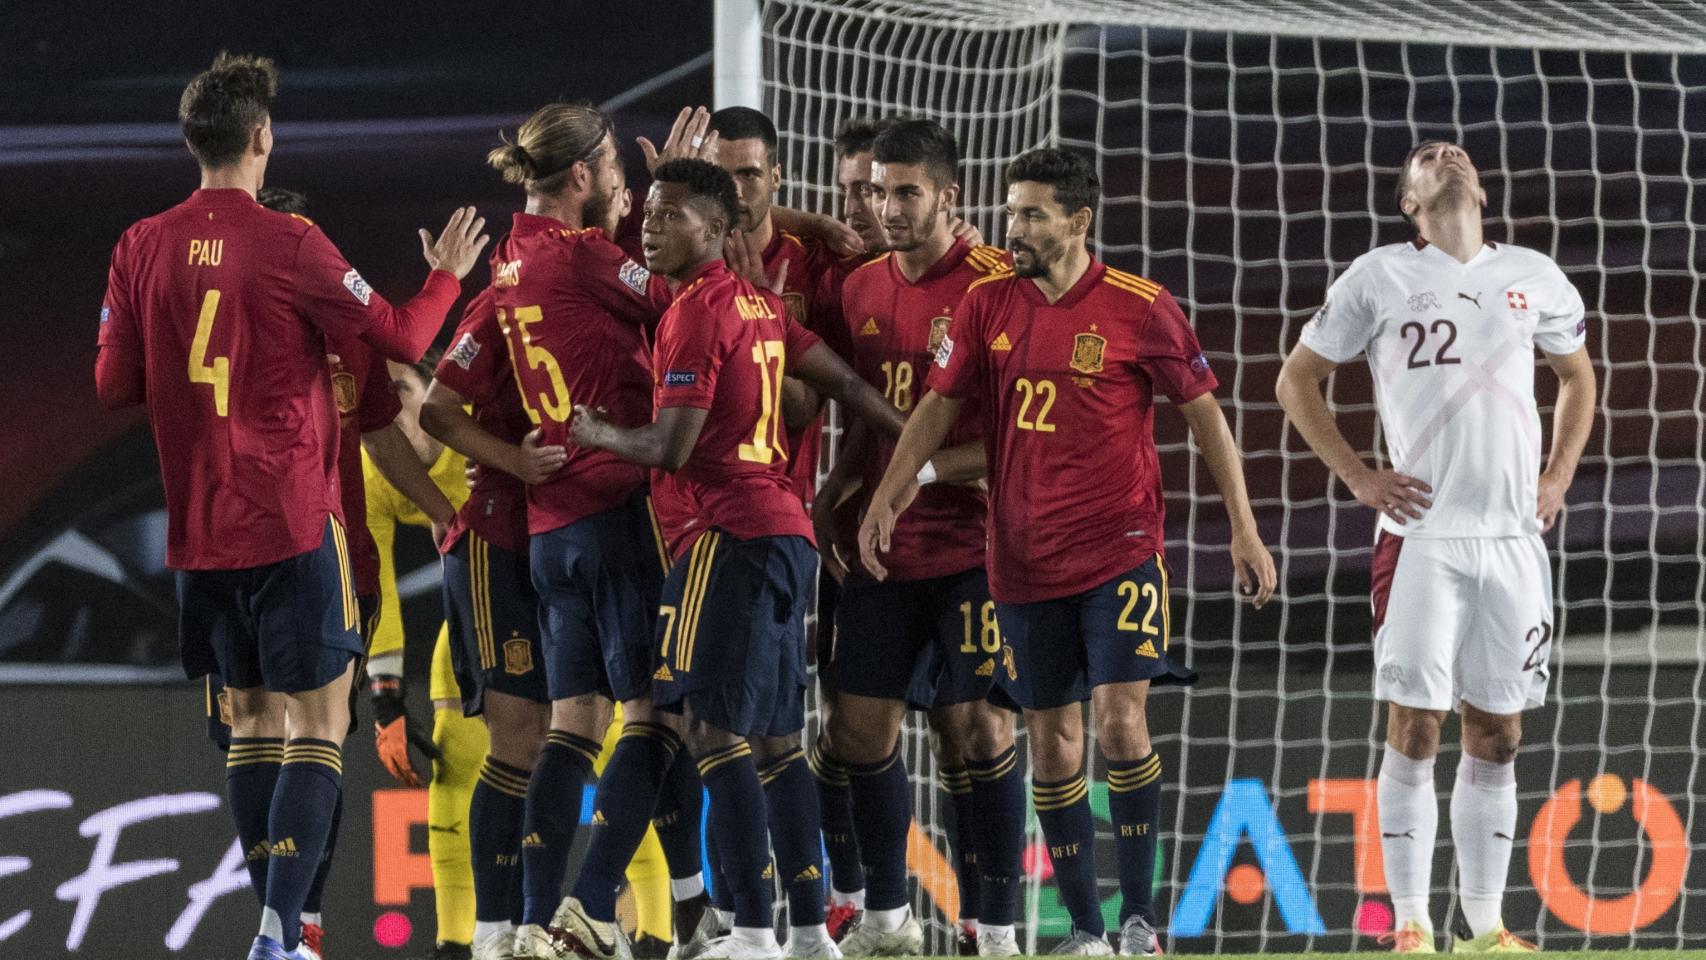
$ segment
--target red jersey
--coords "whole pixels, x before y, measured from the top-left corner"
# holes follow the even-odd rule
[[[956,240],[950,250],[915,281],[907,281],[894,255],[884,255],[850,274],[843,285],[843,308],[852,345],[851,366],[904,414],[909,414],[925,389],[925,379],[960,300],[971,283],[1005,267],[1005,252]],[[898,518],[884,563],[892,580],[916,580],[950,575],[983,566],[986,547],[987,496],[976,488],[949,484],[924,485],[914,503]],[[880,482],[895,449],[895,440],[872,433],[874,447],[862,466],[863,486],[857,498],[861,511]],[[984,430],[976,409],[967,408],[943,445],[954,446],[982,439]],[[848,556],[857,555],[857,544],[849,540],[841,545]]]
[[[694,407],[710,411],[692,454],[678,473],[698,510],[699,532],[714,526],[741,540],[764,536],[812,536],[811,525],[788,477],[788,452],[781,427],[781,385],[785,374],[790,333],[808,348],[819,341],[788,321],[781,301],[773,293],[759,291],[719,260],[704,267],[684,284],[659,325],[654,362],[656,408]]]
[[[1083,277],[1057,302],[1049,304],[1036,284],[1005,271],[973,284],[960,306],[927,384],[948,397],[979,400],[990,467],[992,502],[988,564],[992,596],[1004,603],[1033,602],[1075,594],[1106,582],[1163,550],[1164,505],[1152,426],[1154,392],[1180,405],[1213,390],[1217,384],[1194,333],[1173,297],[1152,281],[1110,269],[1094,259]]]
[[[532,427],[513,379],[504,335],[498,324],[492,289],[486,289],[470,303],[434,376],[470,403],[475,422],[499,440],[519,444]],[[497,468],[480,465],[470,495],[454,518],[442,548],[447,553],[466,531],[471,530],[481,539],[513,554],[526,554],[528,547],[526,487],[519,478]]]
[[[146,401],[160,459],[168,514],[167,565],[179,569],[240,569],[269,564],[319,548],[327,516],[342,517],[337,473],[338,417],[327,359],[327,337],[365,339],[390,356],[413,362],[423,353],[461,289],[454,275],[434,270],[417,296],[397,310],[371,289],[311,221],[262,208],[245,190],[198,190],[182,204],[127,229],[114,251],[100,327],[96,390],[108,407]]]
[[[767,277],[773,277],[783,262],[788,262],[788,272],[782,296],[788,319],[817,335],[845,358],[844,337],[837,307],[833,306],[825,288],[825,277],[839,261],[826,247],[814,242],[809,243],[794,235],[776,229],[763,254],[763,269]],[[825,416],[821,413],[801,431],[784,429],[791,457],[789,473],[795,493],[808,506],[815,494]]]
[[[391,384],[391,377],[384,357],[360,340],[353,338],[328,339],[327,363],[330,367],[333,396],[340,416],[338,470],[354,588],[357,596],[376,596],[379,591],[379,553],[366,523],[366,503],[361,444],[361,435],[381,429],[394,422],[402,406]]]
[[[669,301],[668,285],[628,257],[597,228],[570,229],[554,219],[517,212],[510,232],[497,246],[492,258],[493,305],[527,418],[542,430],[542,444],[566,446],[567,462],[548,482],[527,487],[528,531],[538,535],[622,504],[646,479],[646,470],[605,451],[579,447],[567,441],[567,422],[574,404],[606,408],[604,416],[619,427],[637,427],[650,421],[651,357],[645,329]]]

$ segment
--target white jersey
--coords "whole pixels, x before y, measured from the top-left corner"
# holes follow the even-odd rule
[[[1528,249],[1489,242],[1466,264],[1421,239],[1381,247],[1358,258],[1331,287],[1326,302],[1302,331],[1301,344],[1339,364],[1366,352],[1373,379],[1377,408],[1393,468],[1431,485],[1433,506],[1401,527],[1382,514],[1380,528],[1404,537],[1469,538],[1537,535],[1542,528],[1536,514],[1543,434],[1533,391],[1536,346],[1551,355],[1571,354],[1585,344],[1584,305],[1579,293],[1549,257]]]

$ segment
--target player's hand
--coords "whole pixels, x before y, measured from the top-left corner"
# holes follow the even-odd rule
[[[584,405],[575,405],[568,426],[569,440],[577,446],[588,448],[600,448],[612,425],[600,416],[602,408],[596,411]]]
[[[412,764],[409,754],[411,744],[431,760],[441,760],[442,753],[429,736],[412,727],[406,707],[406,684],[401,676],[377,674],[372,676],[371,693],[375,716],[377,752],[382,763],[398,782],[407,787],[417,788],[424,785]]]
[[[466,484],[470,490],[474,489],[478,481],[480,474],[480,465],[473,460],[469,459],[465,461],[465,467],[464,471]]]
[[[1542,521],[1543,533],[1550,531],[1555,524],[1557,517],[1564,505],[1565,498],[1570,482],[1547,471],[1542,473],[1539,478],[1537,504],[1537,517]]]
[[[1431,486],[1419,479],[1390,470],[1366,470],[1362,473],[1345,481],[1359,503],[1374,508],[1401,526],[1409,519],[1421,519],[1423,511],[1431,507]]]
[[[714,162],[716,154],[717,133],[709,130],[710,112],[705,106],[694,108],[685,107],[680,111],[662,148],[656,147],[648,138],[640,137],[635,139],[642,151],[648,171],[654,171],[662,163],[681,158],[690,158]]]
[[[425,228],[419,230],[424,258],[432,269],[449,271],[459,280],[464,279],[478,261],[480,253],[489,241],[490,237],[482,232],[486,220],[478,216],[473,206],[459,208],[453,212],[446,226],[436,241]]]
[[[797,226],[801,235],[822,242],[835,256],[846,257],[866,252],[866,245],[859,233],[843,221],[836,218],[819,214],[811,214],[805,216]]]
[[[767,277],[764,272],[763,247],[758,243],[755,235],[739,230],[733,230],[727,238],[724,245],[725,261],[731,270],[744,278],[756,288],[767,290],[780,296],[785,290],[789,264],[788,260],[781,260],[775,275]]]
[[[858,539],[861,561],[869,573],[878,581],[886,580],[887,571],[878,558],[878,552],[885,553],[890,550],[892,534],[898,514],[892,505],[879,502],[879,498],[874,498],[859,528]]]
[[[838,584],[844,582],[848,569],[835,546],[835,497],[827,495],[827,491],[819,491],[812,505],[811,516],[814,535],[825,569]]]
[[[566,462],[567,455],[565,447],[560,445],[541,445],[542,434],[540,429],[536,428],[524,436],[521,444],[515,449],[514,462],[509,472],[527,484],[540,484],[550,479]]]
[[[1254,607],[1259,610],[1272,596],[1277,584],[1276,567],[1270,552],[1261,541],[1259,534],[1252,530],[1245,533],[1235,533],[1230,544],[1231,558],[1241,594],[1251,599]]]
[[[971,245],[976,246],[984,244],[984,238],[978,228],[957,215],[952,215],[949,220],[950,231],[956,239],[964,240]]]

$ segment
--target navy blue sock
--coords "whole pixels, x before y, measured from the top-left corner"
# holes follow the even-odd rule
[[[547,925],[560,902],[568,857],[578,825],[584,786],[602,746],[598,742],[562,730],[550,730],[527,788],[521,849],[524,880],[524,923]]]
[[[939,772],[943,790],[949,794],[953,816],[948,832],[949,845],[955,871],[959,897],[959,920],[976,920],[981,902],[977,853],[975,840],[976,822],[970,774],[966,766],[951,768],[941,768]]]
[[[647,832],[664,778],[682,747],[678,734],[661,724],[627,721],[600,779],[595,798],[590,845],[572,891],[592,919],[614,922],[617,897],[627,867]]]
[[[265,906],[275,912],[282,925],[281,942],[287,950],[294,950],[300,939],[300,914],[316,872],[341,791],[341,749],[336,742],[308,738],[293,738],[286,744],[270,813],[268,835],[270,843]]]
[[[303,913],[316,914],[321,912],[322,898],[325,885],[329,875],[340,829],[343,809],[343,793],[340,788],[338,800],[334,809],[330,826],[315,875],[305,900],[303,909]]]
[[[1159,837],[1162,763],[1158,754],[1153,753],[1139,761],[1108,761],[1109,811],[1117,841],[1118,871],[1122,895],[1121,922],[1135,914],[1154,926],[1156,919],[1153,904],[1153,881],[1156,850]]]
[[[652,824],[659,838],[672,879],[683,880],[702,873],[701,823],[703,812],[703,787],[699,777],[696,763],[685,749],[679,749],[661,787],[653,817]]]
[[[767,762],[759,773],[765,794],[771,841],[775,854],[777,873],[784,880],[790,926],[800,927],[820,925],[825,921],[825,899],[819,806],[814,783],[803,749],[797,748]]]
[[[854,829],[847,768],[841,761],[826,753],[820,742],[814,744],[808,755],[809,764],[817,782],[823,841],[830,867],[831,882],[835,890],[848,895],[864,890],[865,881]]]
[[[747,744],[743,743],[712,751],[698,758],[699,773],[711,797],[711,814],[723,862],[724,879],[717,885],[726,888],[733,905],[735,926],[768,929],[772,923],[774,871],[769,859],[770,843],[763,790]]]
[[[517,851],[518,862],[516,867],[512,872],[508,897],[510,922],[517,926],[523,924],[525,908],[525,884],[524,871],[520,863],[520,848],[518,844]]]
[[[725,913],[733,913],[734,903],[723,867],[723,856],[721,839],[717,834],[716,825],[717,821],[714,796],[710,801],[709,813],[706,824],[706,839],[705,850],[709,875],[711,900],[714,908]]]
[[[226,792],[256,899],[264,904],[268,866],[268,825],[270,810],[284,754],[283,738],[233,738],[227,755]]]
[[[1055,782],[1034,781],[1032,788],[1033,801],[1047,842],[1060,895],[1076,930],[1094,935],[1106,933],[1100,910],[1094,854],[1094,823],[1088,796],[1088,785],[1082,773],[1068,780]]]
[[[520,841],[531,771],[504,764],[487,755],[469,801],[470,850],[474,883],[476,921],[501,922],[511,918],[511,894],[520,867]]]
[[[1009,749],[992,760],[968,762],[973,800],[974,845],[977,851],[980,900],[975,913],[980,924],[1009,925],[1015,923],[1021,891],[1025,806],[1024,782],[1015,747]]]
[[[905,766],[900,757],[897,743],[888,757],[874,764],[848,764],[853,815],[866,882],[866,910],[881,910],[898,908],[909,904],[907,886],[906,846],[912,819],[912,796]]]

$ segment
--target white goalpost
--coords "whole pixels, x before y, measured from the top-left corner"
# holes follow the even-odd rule
[[[1259,522],[1282,570],[1280,601],[1256,614],[1233,598],[1222,509],[1176,415],[1158,413],[1178,642],[1202,680],[1191,692],[1157,691],[1149,720],[1167,772],[1158,900],[1171,951],[1370,949],[1392,920],[1379,865],[1373,782],[1385,726],[1371,695],[1368,576],[1374,522],[1287,427],[1272,393],[1279,365],[1334,277],[1367,249],[1408,237],[1391,194],[1397,166],[1415,141],[1440,137],[1462,143],[1484,173],[1488,237],[1549,254],[1583,293],[1601,393],[1596,428],[1549,547],[1556,566],[1558,635],[1546,708],[1527,714],[1518,770],[1520,814],[1506,919],[1545,948],[1706,948],[1706,437],[1702,267],[1706,248],[1706,6],[1701,0],[1229,0],[1212,4],[1161,0],[719,0],[718,102],[760,105],[779,125],[786,204],[826,212],[834,208],[832,134],[848,118],[920,114],[943,122],[962,142],[964,214],[999,245],[1003,167],[1031,146],[1062,145],[1094,160],[1105,189],[1092,240],[1104,260],[1167,286],[1188,310],[1223,386],[1220,394],[1243,451]],[[1352,363],[1335,375],[1331,397],[1346,433],[1372,463],[1383,456],[1367,370]],[[1027,850],[1026,953],[1066,934],[1042,847]],[[943,851],[946,811],[922,728],[908,725],[906,759],[915,775],[921,835]],[[917,857],[918,907],[935,950],[951,947],[943,858]],[[1443,822],[1435,869],[1435,914],[1457,907],[1449,826]],[[1117,907],[1111,837],[1101,835],[1105,906]],[[1449,743],[1437,765],[1443,805],[1457,748]],[[1551,375],[1540,374],[1542,418],[1550,417]]]

